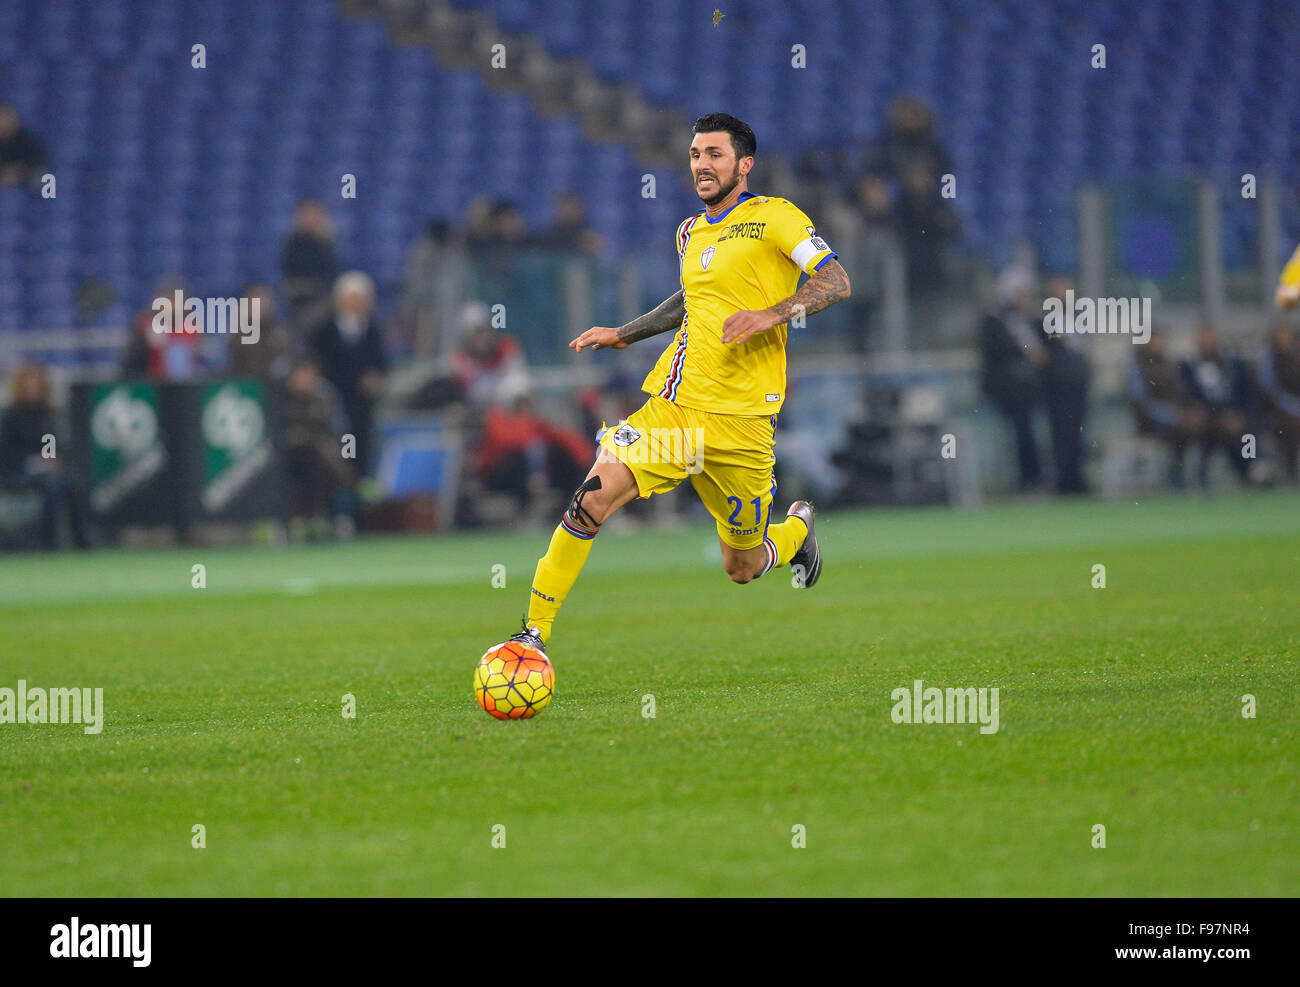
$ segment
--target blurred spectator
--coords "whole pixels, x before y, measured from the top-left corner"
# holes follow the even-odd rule
[[[496,203],[488,196],[479,196],[472,200],[466,210],[465,228],[467,245],[470,250],[475,251],[492,243],[497,236],[496,221]]]
[[[859,178],[855,191],[857,208],[868,229],[875,228],[893,229],[896,224],[892,195],[888,184],[881,177],[871,174],[865,174]]]
[[[42,546],[48,550],[58,547],[58,524],[60,508],[66,510],[74,542],[79,549],[88,547],[77,481],[73,470],[67,464],[67,449],[53,446],[54,456],[47,458],[41,454],[48,451],[46,436],[55,436],[48,379],[44,368],[36,364],[25,364],[19,368],[12,381],[12,401],[0,418],[0,482],[12,489],[28,489],[38,491],[42,501],[40,536]]]
[[[582,389],[578,395],[578,408],[584,432],[594,438],[602,428],[621,421],[634,412],[644,401],[644,393],[640,389],[641,377],[621,370],[613,370],[608,377]]]
[[[1090,370],[1082,342],[1089,337],[1073,334],[1045,336],[1044,341],[1047,359],[1042,371],[1043,387],[1051,433],[1057,492],[1066,495],[1087,493],[1082,471],[1084,448],[1083,434]],[[1073,282],[1068,276],[1058,275],[1048,279],[1048,295],[1065,302],[1067,291],[1073,289]]]
[[[518,377],[525,369],[525,360],[521,345],[515,337],[492,327],[489,308],[481,301],[471,301],[463,307],[459,316],[460,343],[452,357],[453,369],[465,400],[472,406],[483,407],[498,399],[498,391],[504,381]]]
[[[203,334],[180,331],[160,332],[155,327],[155,321],[161,318],[164,324],[174,330],[183,327],[184,312],[174,312],[174,301],[177,290],[186,298],[184,281],[165,277],[157,286],[155,296],[147,307],[137,312],[132,321],[132,334],[124,353],[120,373],[123,378],[149,378],[160,381],[190,380],[201,376],[203,370],[200,347]]]
[[[890,188],[884,180],[872,175],[862,175],[857,182],[855,193],[860,229],[852,244],[841,258],[853,284],[853,295],[846,303],[851,314],[848,344],[857,352],[866,352],[872,329],[878,327],[882,320],[889,259],[898,255],[900,248],[897,233],[897,225]]]
[[[1002,271],[997,286],[999,309],[984,318],[979,329],[981,361],[981,389],[1008,420],[1014,432],[1018,465],[1018,483],[1020,491],[1030,491],[1040,486],[1042,470],[1034,432],[1034,412],[1042,403],[1040,376],[1048,361],[1040,316],[1030,312],[1032,277],[1024,268],[1012,267]]]
[[[524,246],[527,240],[527,228],[523,214],[515,203],[508,201],[501,201],[496,204],[493,211],[493,223],[496,240],[502,245],[513,247]]]
[[[524,215],[514,203],[504,200],[493,201],[481,198],[472,203],[468,212],[467,243],[471,258],[481,265],[478,274],[482,288],[482,278],[487,277],[492,281],[490,288],[503,288],[511,278],[512,265],[520,250],[528,245],[528,235]]]
[[[441,356],[455,341],[455,318],[466,299],[467,287],[472,277],[464,234],[445,221],[434,220],[412,250],[406,266],[399,318],[408,329],[411,352],[417,359]]]
[[[866,188],[868,202],[878,215],[884,216],[882,191],[885,184],[891,184],[898,190],[894,215],[906,256],[909,292],[915,295],[928,295],[943,285],[946,250],[959,232],[959,223],[950,201],[942,196],[941,177],[953,171],[951,158],[934,133],[933,115],[929,106],[917,97],[904,95],[896,98],[889,105],[887,129],[874,140],[868,151],[865,169],[869,182]]]
[[[374,404],[381,391],[387,364],[380,334],[373,320],[375,293],[373,280],[361,271],[348,271],[335,281],[333,296],[335,313],[333,318],[314,335],[311,348],[319,359],[321,372],[334,388],[343,406],[350,430],[356,439],[356,466],[359,477],[368,476],[372,463]]]
[[[284,454],[289,483],[289,514],[292,519],[314,521],[325,518],[338,503],[337,492],[351,489],[355,481],[352,465],[342,454],[341,436],[348,429],[335,391],[322,376],[315,360],[308,355],[296,359],[285,379],[282,409]]]
[[[1202,439],[1206,430],[1206,413],[1195,401],[1187,386],[1183,371],[1167,354],[1163,330],[1157,327],[1152,333],[1148,343],[1138,348],[1130,375],[1129,392],[1135,411],[1139,433],[1158,438],[1168,446],[1173,454],[1169,484],[1176,490],[1184,487],[1184,466],[1187,448]]]
[[[902,175],[902,189],[897,207],[897,225],[907,264],[908,292],[914,297],[934,294],[945,286],[948,249],[960,233],[960,224],[949,200],[942,198],[939,187],[939,176],[926,171],[918,166],[911,166]]]
[[[586,224],[584,204],[576,192],[569,190],[561,193],[556,199],[556,219],[554,224],[537,236],[535,244],[542,248],[555,251],[594,254],[601,250],[602,238]]]
[[[953,170],[950,156],[940,143],[934,131],[933,113],[925,101],[913,95],[901,95],[893,99],[888,108],[888,122],[886,128],[869,147],[865,171],[882,179],[901,182],[906,171],[915,169],[935,177],[934,195],[938,195],[938,177]]]
[[[274,294],[271,287],[264,283],[253,283],[243,287],[241,297],[257,301],[260,332],[257,343],[247,344],[241,334],[231,334],[228,340],[230,351],[229,372],[235,375],[258,378],[266,380],[283,376],[289,370],[289,363],[294,350],[291,331],[278,317]]]
[[[13,185],[37,183],[49,167],[49,157],[45,146],[39,138],[29,130],[21,126],[20,118],[14,107],[0,103],[0,187]]]
[[[1276,435],[1286,477],[1293,482],[1298,478],[1297,453],[1300,448],[1300,345],[1297,341],[1295,329],[1279,324],[1271,332],[1259,364],[1259,383],[1268,420]]]
[[[335,242],[335,228],[323,204],[316,200],[306,199],[295,210],[292,230],[285,240],[282,257],[282,271],[285,295],[291,320],[301,331],[314,331],[328,317],[330,292],[339,271]]]
[[[500,395],[503,403],[487,409],[483,430],[475,456],[475,467],[486,491],[509,495],[518,501],[523,512],[534,506],[539,498],[570,491],[582,483],[595,450],[594,440],[573,429],[546,421],[535,412],[528,392],[530,386],[526,375],[519,375],[506,381]]]
[[[1187,390],[1193,402],[1204,413],[1205,425],[1201,440],[1202,455],[1198,468],[1198,480],[1202,488],[1209,487],[1209,464],[1215,449],[1222,449],[1242,481],[1249,479],[1251,460],[1243,457],[1243,437],[1252,427],[1256,404],[1254,384],[1246,361],[1223,354],[1218,333],[1212,327],[1204,326],[1197,333],[1197,355],[1181,365]]]

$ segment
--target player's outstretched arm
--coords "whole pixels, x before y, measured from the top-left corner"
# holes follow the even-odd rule
[[[847,273],[837,260],[830,259],[798,289],[794,295],[766,309],[758,311],[739,311],[728,317],[723,326],[722,340],[726,343],[741,343],[756,333],[768,330],[800,314],[807,316],[823,310],[850,296],[851,289]]]
[[[684,290],[679,290],[650,312],[618,328],[602,327],[593,327],[570,342],[569,347],[581,352],[584,347],[601,348],[624,348],[629,344],[661,333],[677,329],[681,324],[685,316]]]

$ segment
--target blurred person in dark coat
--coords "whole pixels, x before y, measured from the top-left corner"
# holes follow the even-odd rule
[[[314,357],[304,356],[298,358],[285,378],[281,408],[284,458],[289,482],[289,514],[292,519],[320,520],[331,513],[336,502],[335,493],[352,489],[355,479],[352,463],[342,456],[342,436],[347,430],[347,424],[333,387],[322,377]]]
[[[1217,330],[1204,325],[1197,333],[1197,355],[1181,364],[1186,386],[1192,400],[1205,415],[1205,430],[1201,439],[1202,458],[1198,470],[1198,479],[1203,489],[1209,485],[1209,463],[1215,450],[1222,448],[1240,479],[1248,479],[1252,461],[1244,456],[1243,436],[1253,429],[1257,403],[1256,392],[1250,369],[1244,360],[1224,355]]]
[[[906,256],[909,294],[925,295],[942,286],[947,248],[959,233],[959,222],[950,200],[942,197],[941,177],[954,171],[952,160],[935,133],[933,112],[927,103],[915,96],[903,95],[892,100],[889,106],[887,127],[868,147],[865,174],[877,182],[892,184],[896,190],[895,220]]]
[[[1042,474],[1034,429],[1035,412],[1042,405],[1041,374],[1048,361],[1040,315],[1031,310],[1030,301],[1033,282],[1028,272],[1019,266],[1002,271],[997,283],[998,309],[984,318],[979,329],[982,390],[1007,419],[1014,432],[1018,466],[1018,486],[1021,491],[1030,491],[1040,486]]]
[[[1300,344],[1295,330],[1286,325],[1279,324],[1271,332],[1259,362],[1258,377],[1266,420],[1276,436],[1285,474],[1293,482],[1300,476],[1300,468],[1297,464],[1297,454],[1300,449]]]
[[[335,227],[323,204],[316,200],[306,199],[295,210],[292,228],[284,243],[281,264],[285,295],[291,320],[303,331],[314,331],[328,317],[330,292],[339,272],[335,241]]]
[[[1170,485],[1177,490],[1184,487],[1184,463],[1188,447],[1203,440],[1206,430],[1206,413],[1196,402],[1189,390],[1181,368],[1167,353],[1163,329],[1156,328],[1145,345],[1138,347],[1130,373],[1128,390],[1137,420],[1139,433],[1157,438],[1167,445],[1173,454],[1170,477]]]
[[[34,133],[23,127],[18,112],[11,106],[0,103],[0,186],[38,183],[42,174],[49,169],[49,156],[44,144]]]
[[[319,361],[322,374],[335,389],[344,409],[350,430],[356,439],[356,468],[361,477],[368,476],[372,465],[374,405],[382,390],[387,363],[379,330],[373,320],[375,293],[373,280],[361,271],[349,271],[340,276],[334,285],[335,316],[314,335],[311,348]]]
[[[1047,358],[1042,370],[1043,388],[1048,415],[1056,474],[1056,489],[1059,494],[1071,495],[1087,493],[1082,471],[1084,452],[1084,428],[1090,372],[1088,361],[1083,349],[1083,340],[1091,337],[1072,334],[1044,336]],[[1048,280],[1048,295],[1066,302],[1066,291],[1073,289],[1073,280],[1066,276],[1058,275]]]
[[[263,283],[251,283],[241,291],[241,296],[257,303],[260,332],[256,343],[248,344],[242,334],[235,333],[229,337],[230,357],[228,369],[232,374],[266,380],[283,377],[289,370],[291,358],[296,355],[290,328],[279,319],[274,294],[270,286]]]
[[[0,482],[13,489],[34,490],[41,496],[40,539],[45,549],[58,548],[58,523],[60,509],[66,511],[74,542],[79,549],[89,547],[75,472],[67,465],[68,451],[59,447],[51,406],[48,378],[44,369],[36,364],[25,364],[19,368],[12,381],[12,401],[0,417]],[[54,445],[48,445],[47,436],[54,437]]]

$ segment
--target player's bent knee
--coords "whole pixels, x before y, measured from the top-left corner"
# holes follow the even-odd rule
[[[758,569],[745,558],[726,558],[724,562],[724,569],[733,582],[744,585],[758,576]]]
[[[574,494],[567,512],[574,520],[589,526],[599,526],[639,493],[635,478],[628,466],[617,460],[604,461],[598,459],[589,476]]]
[[[601,476],[593,473],[576,490],[565,513],[568,518],[580,525],[593,530],[599,527],[610,513]]]

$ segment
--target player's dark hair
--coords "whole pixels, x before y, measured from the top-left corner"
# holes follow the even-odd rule
[[[727,132],[730,136],[732,145],[738,160],[744,157],[756,155],[756,138],[751,126],[731,115],[724,113],[711,113],[699,117],[694,124],[693,133]]]

